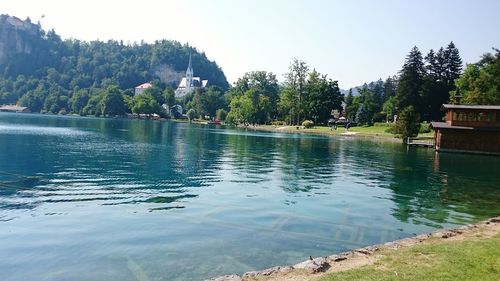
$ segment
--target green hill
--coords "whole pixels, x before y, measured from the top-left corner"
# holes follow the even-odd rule
[[[46,31],[38,24],[33,24],[29,18],[23,20],[7,15],[0,15],[0,104],[10,104],[18,102],[24,95],[31,95],[29,105],[33,111],[40,111],[49,95],[59,100],[69,100],[73,94],[82,89],[104,89],[113,84],[124,90],[132,90],[135,86],[148,81],[153,81],[162,88],[175,87],[183,75],[187,65],[191,53],[195,75],[209,80],[209,84],[227,89],[228,83],[222,70],[215,62],[207,59],[206,55],[195,48],[175,41],[163,40],[149,44],[144,42],[127,45],[120,41],[97,41],[87,42],[74,39],[62,40],[54,30]]]

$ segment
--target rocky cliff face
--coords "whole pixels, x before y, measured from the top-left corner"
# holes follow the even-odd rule
[[[24,21],[16,17],[5,15],[0,15],[0,63],[4,62],[11,55],[17,53],[28,53],[28,54],[32,52],[32,46],[27,39],[31,36],[35,35],[39,32],[40,28],[38,25],[32,24],[29,18]]]

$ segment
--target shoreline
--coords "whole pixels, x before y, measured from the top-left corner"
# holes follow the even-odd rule
[[[394,135],[388,135],[376,133],[370,133],[350,131],[340,128],[336,131],[326,130],[321,131],[317,129],[323,127],[315,127],[307,129],[300,126],[291,126],[273,127],[269,125],[246,126],[236,125],[234,128],[244,129],[256,131],[276,133],[297,134],[322,136],[333,137],[338,137],[364,139],[374,141],[380,141],[394,143],[403,143],[402,139],[394,137]],[[87,118],[110,119],[136,120],[160,122],[166,122],[185,123],[203,125],[209,125],[203,121],[193,120],[191,121],[183,119],[151,119],[131,118],[124,116],[116,117],[88,116],[84,116],[76,114],[65,114],[67,115],[35,113],[33,112],[27,113],[1,112],[3,113],[12,114],[35,115],[59,117],[80,118],[84,119]],[[225,128],[224,129],[233,127],[234,126],[224,124]]]
[[[310,128],[312,129],[301,128],[302,126],[294,126],[272,127],[265,125],[259,125],[257,126],[235,126],[238,128],[257,131],[279,133],[296,134],[315,135],[333,137],[348,137],[364,139],[386,141],[386,142],[399,143],[403,144],[403,140],[399,138],[393,136],[378,134],[370,134],[358,132],[349,131],[341,128],[336,131],[320,131],[316,129],[316,127]],[[298,127],[301,129],[296,129]]]
[[[252,271],[239,275],[233,274],[206,279],[205,281],[244,281],[257,280],[280,281],[288,280],[303,281],[315,280],[327,273],[341,272],[373,264],[384,256],[384,252],[396,251],[412,247],[418,245],[430,244],[434,242],[455,241],[466,241],[476,239],[488,239],[500,234],[500,215],[480,222],[449,229],[442,229],[426,234],[422,234],[385,243],[365,247],[324,257],[308,258],[310,259],[291,266],[277,266],[258,271]]]

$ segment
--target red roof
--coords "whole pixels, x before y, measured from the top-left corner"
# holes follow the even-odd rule
[[[145,89],[153,87],[154,86],[150,83],[144,83],[140,85],[135,87],[137,89]]]
[[[430,126],[434,129],[451,129],[468,130],[472,130],[491,131],[499,131],[500,129],[500,128],[496,127],[480,127],[460,126],[453,126],[446,122],[431,122]]]

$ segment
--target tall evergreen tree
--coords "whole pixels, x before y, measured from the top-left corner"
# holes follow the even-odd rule
[[[396,96],[398,109],[398,112],[409,106],[413,106],[417,112],[421,112],[422,104],[421,96],[423,88],[425,70],[422,55],[418,48],[414,46],[407,57],[402,69],[400,72],[400,77]]]
[[[369,118],[367,110],[365,108],[364,104],[361,104],[358,109],[356,113],[356,122],[361,125],[365,125],[365,124],[369,123]]]
[[[373,121],[376,122],[383,121],[383,116],[382,118],[381,112],[383,111],[384,97],[385,87],[384,82],[381,78],[375,82],[374,85],[373,89],[371,90],[374,94],[375,102],[376,106],[374,109],[373,117]]]
[[[459,54],[459,51],[456,47],[453,42],[450,42],[445,51],[444,55],[446,62],[446,73],[445,75],[447,87],[449,91],[455,90],[455,80],[459,78],[462,72],[463,64]]]
[[[444,57],[444,49],[440,48],[436,54],[432,48],[425,58],[426,66],[425,65],[426,72],[423,89],[422,98],[421,116],[423,120],[438,120],[441,118],[442,114],[440,110],[441,105],[447,101],[448,97],[448,93],[444,79],[446,72],[446,65]]]
[[[432,49],[425,58],[426,66],[426,71],[423,94],[422,95],[423,106],[421,109],[422,119],[427,121],[434,120],[441,120],[443,116],[443,113],[440,109],[443,103],[449,103],[449,92],[455,90],[455,81],[460,75],[462,68],[462,61],[459,55],[459,52],[452,41],[445,49],[441,47],[436,54]]]
[[[397,88],[396,81],[397,83],[396,79],[389,77],[385,80],[384,85],[384,90],[383,97],[382,99],[384,103],[391,97],[396,95],[396,86]]]
[[[345,97],[344,99],[345,107],[345,117],[350,120],[354,120],[357,111],[357,107],[358,106],[354,105],[354,97],[352,93],[352,88],[350,88],[348,93]]]

